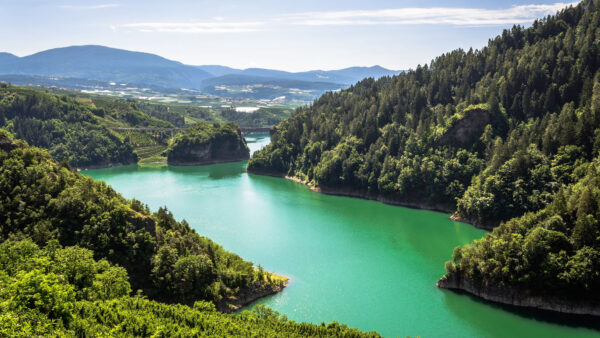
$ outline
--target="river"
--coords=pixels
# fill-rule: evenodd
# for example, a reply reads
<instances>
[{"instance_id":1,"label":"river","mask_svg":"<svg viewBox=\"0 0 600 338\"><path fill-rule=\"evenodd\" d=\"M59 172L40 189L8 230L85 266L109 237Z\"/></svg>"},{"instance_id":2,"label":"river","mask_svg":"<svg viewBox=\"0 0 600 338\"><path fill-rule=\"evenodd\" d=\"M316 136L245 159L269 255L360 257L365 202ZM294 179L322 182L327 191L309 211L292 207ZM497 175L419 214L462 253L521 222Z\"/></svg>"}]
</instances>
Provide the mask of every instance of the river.
<instances>
[{"instance_id":1,"label":"river","mask_svg":"<svg viewBox=\"0 0 600 338\"><path fill-rule=\"evenodd\" d=\"M593 320L545 314L494 305L464 294L439 289L434 285L444 272L444 262L450 259L453 248L484 236L485 232L466 224L450 221L447 214L386 205L378 202L313 193L303 185L283 179L245 173L246 162L231 163L193 167L175 167L163 165L130 166L84 171L86 175L105 181L128 198L136 197L154 210L166 205L178 219L186 219L197 232L214 240L230 250L270 271L290 277L292 281L282 293L258 301L295 320L317 323L336 321L367 331L374 330L386 336L461 337L574 337L597 336L600 332L589 328ZM252 152L269 143L268 135L250 134L247 138Z\"/></svg>"}]
</instances>

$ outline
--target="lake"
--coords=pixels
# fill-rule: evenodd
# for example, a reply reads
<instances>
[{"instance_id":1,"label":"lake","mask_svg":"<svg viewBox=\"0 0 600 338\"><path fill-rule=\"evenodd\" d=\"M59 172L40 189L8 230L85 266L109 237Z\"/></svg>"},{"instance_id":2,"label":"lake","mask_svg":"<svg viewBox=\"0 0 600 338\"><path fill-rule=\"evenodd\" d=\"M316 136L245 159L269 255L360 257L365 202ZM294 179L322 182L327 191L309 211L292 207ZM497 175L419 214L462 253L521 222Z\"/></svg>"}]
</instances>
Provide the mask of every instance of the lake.
<instances>
[{"instance_id":1,"label":"lake","mask_svg":"<svg viewBox=\"0 0 600 338\"><path fill-rule=\"evenodd\" d=\"M246 162L231 163L193 167L177 167L162 165L130 166L84 171L86 175L105 181L126 197L139 199L153 210L166 205L178 219L186 219L197 232L214 240L230 251L263 266L266 270L290 277L292 282L281 293L258 301L295 320L317 323L336 321L367 331L375 330L386 336L459 337L575 337L596 336L600 332L589 328L592 320L520 310L491 304L467 295L439 289L434 285L444 272L444 262L450 259L453 248L484 236L485 232L469 225L449 220L447 214L392 206L377 202L315 193L303 185L283 179L245 173ZM246 136L251 152L268 144L268 135L252 134Z\"/></svg>"}]
</instances>

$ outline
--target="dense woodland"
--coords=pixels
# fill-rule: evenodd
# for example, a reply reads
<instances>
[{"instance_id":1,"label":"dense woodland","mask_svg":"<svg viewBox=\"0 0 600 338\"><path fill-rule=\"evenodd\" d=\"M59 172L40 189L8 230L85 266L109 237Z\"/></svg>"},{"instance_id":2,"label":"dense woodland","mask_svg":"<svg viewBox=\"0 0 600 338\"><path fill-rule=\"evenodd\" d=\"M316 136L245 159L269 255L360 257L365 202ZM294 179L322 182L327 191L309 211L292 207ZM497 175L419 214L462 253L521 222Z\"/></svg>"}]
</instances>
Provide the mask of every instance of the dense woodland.
<instances>
[{"instance_id":1,"label":"dense woodland","mask_svg":"<svg viewBox=\"0 0 600 338\"><path fill-rule=\"evenodd\" d=\"M9 240L0 244L0 335L28 337L35 336L58 336L97 337L101 336L180 337L268 336L291 337L317 336L322 337L379 337L376 333L365 334L335 322L327 325L317 325L294 322L263 306L259 306L252 312L245 311L239 315L228 315L216 311L213 303L199 300L191 306L156 302L139 295L129 296L131 290L126 271L122 268L111 264L105 260L94 260L92 251L78 247L62 247L55 240L41 247L28 240L16 241Z\"/></svg>"},{"instance_id":2,"label":"dense woodland","mask_svg":"<svg viewBox=\"0 0 600 338\"><path fill-rule=\"evenodd\" d=\"M32 147L0 130L0 265L0 335L16 335L25 336L48 335L95 336L102 335L148 335L173 336L210 335L214 336L266 334L284 336L316 335L321 336L362 336L360 332L335 323L321 326L293 322L266 308L260 307L253 313L227 315L215 311L215 304L223 303L224 298L234 296L242 289L256 286L280 288L282 281L209 240L195 233L185 221L177 222L165 207L152 214L140 201L125 199L104 183L95 181L72 171L67 164L58 164L46 151Z\"/></svg>"},{"instance_id":3,"label":"dense woodland","mask_svg":"<svg viewBox=\"0 0 600 338\"><path fill-rule=\"evenodd\" d=\"M481 50L456 50L398 76L363 80L345 91L325 94L309 108L300 109L273 130L272 143L249 161L250 172L292 175L330 189L351 189L372 196L381 196L398 203L411 202L456 212L455 216L481 226L492 227L504 222L493 234L455 254L455 265L448 264L449 272L462 272L481 281L501 281L506 285L552 285L536 290L561 295L577 291L579 295L600 299L600 257L597 168L600 146L600 2L588 0L536 22L528 29L516 26L493 39Z\"/></svg>"},{"instance_id":4,"label":"dense woodland","mask_svg":"<svg viewBox=\"0 0 600 338\"><path fill-rule=\"evenodd\" d=\"M15 134L18 138L26 140L33 145L46 148L58 161L65 161L76 167L84 167L98 165L135 163L137 159L132 147L123 141L104 124L99 121L107 115L107 110L101 107L97 108L84 104L66 96L58 96L12 86L4 86L0 91L0 127L7 129ZM138 121L139 116L124 112L122 118Z\"/></svg>"},{"instance_id":5,"label":"dense woodland","mask_svg":"<svg viewBox=\"0 0 600 338\"><path fill-rule=\"evenodd\" d=\"M103 182L98 182L71 171L66 164L56 165L48 154L40 149L24 146L20 146L10 152L3 151L0 155L0 201L0 239L5 240L11 238L29 238L39 245L43 245L54 238L67 247L75 245L92 250L96 258L105 259L126 268L129 273L134 290L142 289L147 296L173 301L200 299L218 300L236 293L239 289L260 281L253 265L194 232L185 221L177 222L166 208L162 208L153 214L137 200L127 201ZM0 131L4 148L8 143L6 133Z\"/></svg>"},{"instance_id":6,"label":"dense woodland","mask_svg":"<svg viewBox=\"0 0 600 338\"><path fill-rule=\"evenodd\" d=\"M166 150L173 136L179 132L178 128L184 128L197 123L226 123L231 120L244 127L268 127L278 123L290 115L290 111L277 108L264 108L252 113L237 112L231 109L214 110L200 107L155 103L137 99L127 99L94 95L89 95L63 90L43 90L13 86L0 83L0 127L14 133L17 138L25 140L32 145L48 149L52 156L59 161L64 161L77 168L102 167L113 165L153 162L165 162L166 158L161 154ZM126 128L150 128L146 130L132 130Z\"/></svg>"}]
</instances>

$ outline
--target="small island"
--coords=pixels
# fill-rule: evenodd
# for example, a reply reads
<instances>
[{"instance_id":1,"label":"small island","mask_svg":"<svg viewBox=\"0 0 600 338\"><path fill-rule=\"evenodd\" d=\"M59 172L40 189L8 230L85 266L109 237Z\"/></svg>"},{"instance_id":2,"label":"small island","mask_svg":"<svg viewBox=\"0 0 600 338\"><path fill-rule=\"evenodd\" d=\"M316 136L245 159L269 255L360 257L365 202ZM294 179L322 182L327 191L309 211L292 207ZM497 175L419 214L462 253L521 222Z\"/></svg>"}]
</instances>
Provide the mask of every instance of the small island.
<instances>
[{"instance_id":1,"label":"small island","mask_svg":"<svg viewBox=\"0 0 600 338\"><path fill-rule=\"evenodd\" d=\"M250 156L249 149L241 133L241 129L234 123L217 124L199 123L190 127L186 131L175 136L171 143L165 152L168 164L173 165L190 166L247 160Z\"/></svg>"}]
</instances>

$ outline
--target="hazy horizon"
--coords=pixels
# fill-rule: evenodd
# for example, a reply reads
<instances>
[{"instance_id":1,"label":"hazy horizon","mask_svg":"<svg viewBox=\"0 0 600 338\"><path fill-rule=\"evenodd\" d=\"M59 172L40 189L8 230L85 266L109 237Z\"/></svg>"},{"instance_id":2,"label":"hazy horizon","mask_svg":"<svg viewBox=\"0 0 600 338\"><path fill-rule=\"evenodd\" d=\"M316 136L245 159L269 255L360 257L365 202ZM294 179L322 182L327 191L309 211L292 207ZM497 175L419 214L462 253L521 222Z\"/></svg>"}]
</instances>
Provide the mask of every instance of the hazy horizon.
<instances>
[{"instance_id":1,"label":"hazy horizon","mask_svg":"<svg viewBox=\"0 0 600 338\"><path fill-rule=\"evenodd\" d=\"M79 45L97 45L155 54L190 65L218 65L236 68L267 68L294 72L312 70L331 70L357 66L367 67L377 65L394 70L403 70L430 62L432 58L457 48L478 49L486 45L489 39L516 24L528 26L536 19L555 13L572 3L538 0L520 1L455 1L450 5L443 1L381 0L366 3L358 1L321 1L285 2L262 0L251 3L235 1L173 1L168 4L156 1L56 1L52 3L36 0L5 3L0 14L0 36L4 42L3 51L19 56L24 56L48 49Z\"/></svg>"}]
</instances>

